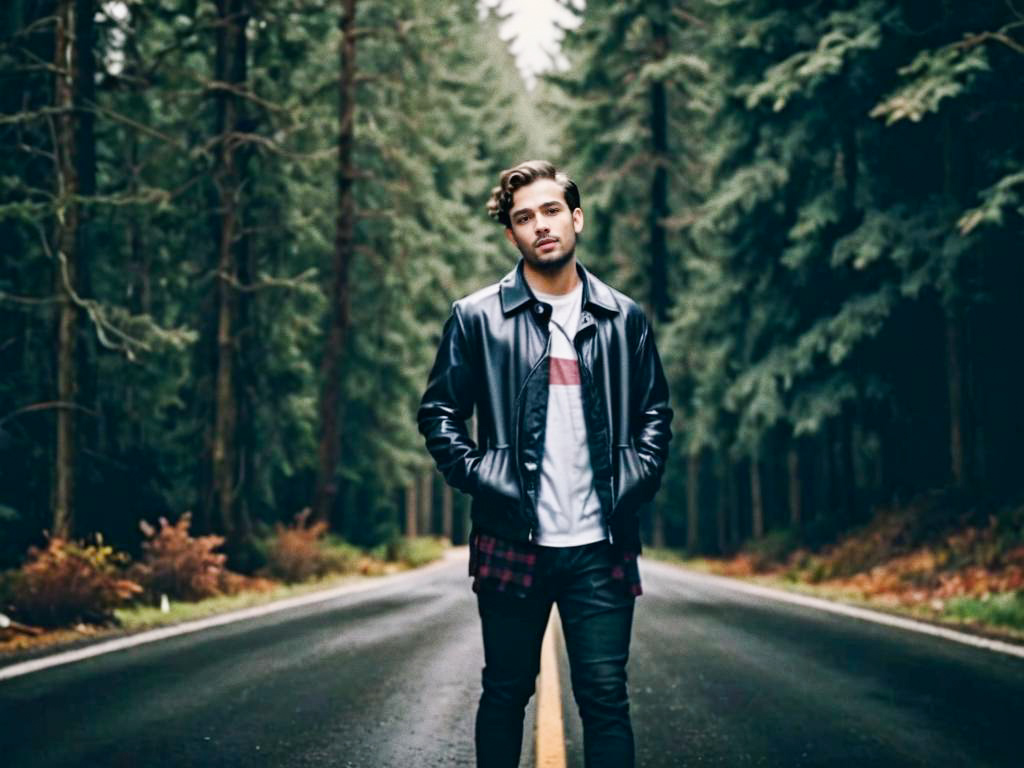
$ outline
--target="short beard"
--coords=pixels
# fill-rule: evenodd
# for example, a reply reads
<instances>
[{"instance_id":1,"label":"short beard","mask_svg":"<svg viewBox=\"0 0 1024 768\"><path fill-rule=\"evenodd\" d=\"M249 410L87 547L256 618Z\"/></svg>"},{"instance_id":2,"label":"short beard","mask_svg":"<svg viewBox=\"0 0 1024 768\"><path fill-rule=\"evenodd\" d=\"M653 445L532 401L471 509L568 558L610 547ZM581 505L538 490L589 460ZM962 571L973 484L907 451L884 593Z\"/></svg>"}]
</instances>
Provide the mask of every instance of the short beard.
<instances>
[{"instance_id":1,"label":"short beard","mask_svg":"<svg viewBox=\"0 0 1024 768\"><path fill-rule=\"evenodd\" d=\"M557 273L566 267L573 259L575 252L575 243L573 248L564 253L559 259L552 261L536 261L527 257L525 253L523 255L533 269L539 272L550 273Z\"/></svg>"}]
</instances>

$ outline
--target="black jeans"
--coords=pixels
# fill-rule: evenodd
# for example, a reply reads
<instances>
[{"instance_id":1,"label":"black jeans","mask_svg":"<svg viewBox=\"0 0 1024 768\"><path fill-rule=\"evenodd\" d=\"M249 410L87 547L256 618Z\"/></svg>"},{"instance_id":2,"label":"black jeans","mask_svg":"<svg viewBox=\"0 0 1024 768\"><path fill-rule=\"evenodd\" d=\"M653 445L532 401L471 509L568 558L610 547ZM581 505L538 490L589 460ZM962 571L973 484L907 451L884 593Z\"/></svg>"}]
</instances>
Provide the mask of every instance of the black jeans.
<instances>
[{"instance_id":1,"label":"black jeans","mask_svg":"<svg viewBox=\"0 0 1024 768\"><path fill-rule=\"evenodd\" d=\"M535 691L542 641L553 603L557 603L570 663L572 687L583 725L585 766L593 767L633 768L635 760L634 739L630 720L626 671L635 599L611 574L610 546L606 540L575 547L541 548L538 564L537 581L528 595L482 590L477 595L482 625L485 661L482 677L483 688L475 723L477 768L513 768L519 765L526 705Z\"/></svg>"}]
</instances>

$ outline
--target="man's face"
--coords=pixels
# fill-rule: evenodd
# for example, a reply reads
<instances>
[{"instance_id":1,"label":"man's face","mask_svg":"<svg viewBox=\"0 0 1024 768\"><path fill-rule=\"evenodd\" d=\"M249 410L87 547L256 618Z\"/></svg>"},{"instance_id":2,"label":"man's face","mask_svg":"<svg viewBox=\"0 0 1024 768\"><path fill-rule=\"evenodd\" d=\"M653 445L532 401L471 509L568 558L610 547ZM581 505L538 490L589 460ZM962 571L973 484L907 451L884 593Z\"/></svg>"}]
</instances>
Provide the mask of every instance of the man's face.
<instances>
[{"instance_id":1,"label":"man's face","mask_svg":"<svg viewBox=\"0 0 1024 768\"><path fill-rule=\"evenodd\" d=\"M551 179L539 179L515 191L510 212L511 226L506 229L506 237L519 249L527 263L538 270L556 272L572 260L576 243L576 236L583 229L583 213L581 209L569 210L561 184Z\"/></svg>"}]
</instances>

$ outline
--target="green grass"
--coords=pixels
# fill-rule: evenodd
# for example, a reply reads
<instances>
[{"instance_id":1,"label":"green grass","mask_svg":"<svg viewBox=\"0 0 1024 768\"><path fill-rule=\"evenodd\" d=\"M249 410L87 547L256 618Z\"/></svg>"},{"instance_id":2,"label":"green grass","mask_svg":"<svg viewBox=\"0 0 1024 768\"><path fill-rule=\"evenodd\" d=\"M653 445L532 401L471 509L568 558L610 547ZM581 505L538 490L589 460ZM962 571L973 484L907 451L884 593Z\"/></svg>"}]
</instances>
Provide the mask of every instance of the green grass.
<instances>
[{"instance_id":1,"label":"green grass","mask_svg":"<svg viewBox=\"0 0 1024 768\"><path fill-rule=\"evenodd\" d=\"M701 557L692 557L684 550L644 546L642 556L654 560L684 565L688 568L705 572L712 572L711 561Z\"/></svg>"},{"instance_id":2,"label":"green grass","mask_svg":"<svg viewBox=\"0 0 1024 768\"><path fill-rule=\"evenodd\" d=\"M409 567L419 567L442 557L445 549L449 545L445 538L425 536L413 538L402 538L396 539L388 554L388 559L403 563Z\"/></svg>"},{"instance_id":3,"label":"green grass","mask_svg":"<svg viewBox=\"0 0 1024 768\"><path fill-rule=\"evenodd\" d=\"M250 591L237 594L210 598L194 603L171 601L169 612L163 614L157 606L133 606L115 610L115 615L123 630L134 631L158 627L207 617L269 603L279 600L322 590L372 577L356 573L348 572L332 574L317 580L293 584L280 583L268 591ZM386 572L419 567L442 558L448 543L446 539L434 537L418 537L413 539L397 538L390 546L384 545L371 553ZM349 544L327 540L325 550L337 552L339 561L355 562L356 549Z\"/></svg>"},{"instance_id":4,"label":"green grass","mask_svg":"<svg viewBox=\"0 0 1024 768\"><path fill-rule=\"evenodd\" d=\"M962 597L949 600L940 610L928 604L912 605L896 605L873 600L855 590L827 584L819 584L796 580L791 573L751 575L742 580L788 591L883 612L952 626L966 630L978 630L985 634L992 634L1019 641L1024 641L1024 591L994 595L987 599ZM715 560L699 557L688 557L684 550L664 549L644 547L644 556L704 573L717 573Z\"/></svg>"},{"instance_id":5,"label":"green grass","mask_svg":"<svg viewBox=\"0 0 1024 768\"><path fill-rule=\"evenodd\" d=\"M334 573L315 580L293 584L278 583L266 591L249 591L192 602L170 601L168 613L164 613L156 606L137 604L114 610L119 626L80 625L74 628L60 628L49 630L38 636L17 636L7 643L0 644L0 656L45 647L55 650L80 641L84 635L96 639L106 639L129 633L201 619L336 587L342 585L421 566L443 557L449 541L436 537L421 537L412 540L396 539L364 554L372 558L370 573L353 572L350 567L358 561L354 554L361 552L343 541L331 540L329 536L322 546L337 556L337 561L349 570L342 573ZM368 564L364 556L360 565ZM5 574L0 571L0 583Z\"/></svg>"},{"instance_id":6,"label":"green grass","mask_svg":"<svg viewBox=\"0 0 1024 768\"><path fill-rule=\"evenodd\" d=\"M170 612L164 613L156 606L133 606L114 610L122 629L132 631L152 628L189 621L247 608L317 591L367 578L358 574L333 575L317 581L291 585L280 584L269 590L261 592L253 591L210 598L197 602L186 602L170 601Z\"/></svg>"},{"instance_id":7,"label":"green grass","mask_svg":"<svg viewBox=\"0 0 1024 768\"><path fill-rule=\"evenodd\" d=\"M987 599L983 598L964 597L952 599L945 605L944 614L949 617L970 623L976 623L981 625L1005 627L1018 630L1024 630L1024 592L1011 592L994 595Z\"/></svg>"}]
</instances>

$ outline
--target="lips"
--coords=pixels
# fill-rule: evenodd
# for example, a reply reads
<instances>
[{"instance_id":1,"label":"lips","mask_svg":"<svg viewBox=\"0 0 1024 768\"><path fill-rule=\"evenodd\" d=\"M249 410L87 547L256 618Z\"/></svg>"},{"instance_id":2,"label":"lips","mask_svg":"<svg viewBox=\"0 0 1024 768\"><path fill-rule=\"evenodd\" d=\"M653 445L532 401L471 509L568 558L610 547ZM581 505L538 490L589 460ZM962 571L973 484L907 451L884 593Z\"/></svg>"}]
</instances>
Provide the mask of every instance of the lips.
<instances>
[{"instance_id":1,"label":"lips","mask_svg":"<svg viewBox=\"0 0 1024 768\"><path fill-rule=\"evenodd\" d=\"M544 248L548 246L553 246L557 244L558 240L554 238L546 238L537 242L536 245L537 248Z\"/></svg>"}]
</instances>

